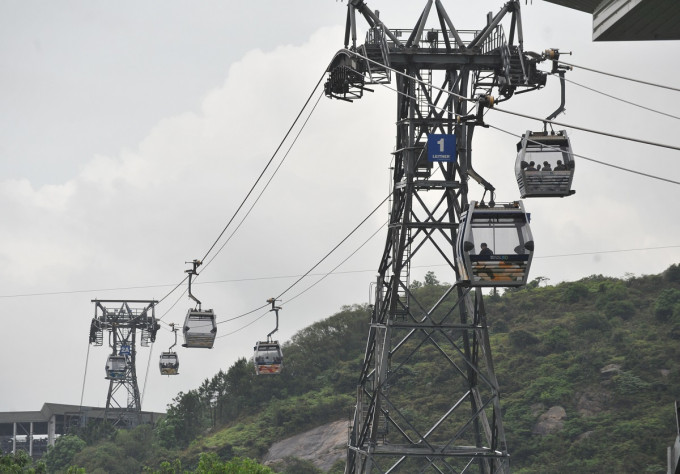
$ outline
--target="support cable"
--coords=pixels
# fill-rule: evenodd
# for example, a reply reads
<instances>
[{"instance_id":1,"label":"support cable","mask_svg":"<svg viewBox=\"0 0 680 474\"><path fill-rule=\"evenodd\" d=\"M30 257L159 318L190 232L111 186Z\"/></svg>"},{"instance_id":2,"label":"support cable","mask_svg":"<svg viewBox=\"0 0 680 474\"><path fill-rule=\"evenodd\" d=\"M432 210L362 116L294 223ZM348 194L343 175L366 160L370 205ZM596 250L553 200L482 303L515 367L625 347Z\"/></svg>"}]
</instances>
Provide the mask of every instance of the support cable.
<instances>
[{"instance_id":1,"label":"support cable","mask_svg":"<svg viewBox=\"0 0 680 474\"><path fill-rule=\"evenodd\" d=\"M100 291L115 291L122 290L143 289L163 287L170 286L166 284L161 284L159 285L148 285L142 286L122 287L98 289L84 289L60 291L50 292L32 293L18 294L4 295L0 295L0 298L13 298L24 297L47 296L68 294L81 293L86 293ZM580 155L575 155L581 158L595 162L606 166L610 166L616 168L645 176L656 179L660 179L664 180L666 179L660 177L639 172L626 168L621 167L604 162L600 161ZM169 297L176 290L187 280L188 276L176 285L164 296L159 300L159 304ZM473 100L463 96L447 90L432 85L433 88L467 101L471 101ZM418 82L423 82L416 78L402 72L386 66L383 66L398 74L411 79ZM501 110L503 112L510 114L519 115L524 117L545 122L545 120L541 118L533 117L516 113L509 111ZM410 96L400 91L383 84L383 87L396 93L401 94L407 97L415 99L415 97ZM381 63L372 60L357 53L352 51L347 51L350 53L367 60L379 65L381 65ZM580 129L586 131L592 131L590 130L584 129L577 127L556 122L547 122L572 128ZM490 127L495 128L505 133L513 135L512 133L490 125ZM582 87L586 87L569 80L571 82ZM680 118L672 115L666 114L674 118ZM620 137L613 135L617 138L622 138L626 139L626 137ZM678 183L674 181L670 180L668 181L676 184ZM495 108L486 110L500 110ZM640 105L631 103L631 105L639 106ZM678 149L680 148L674 147L670 147L674 149ZM441 110L443 109L439 107L434 107ZM648 84L655 85L657 84L645 83ZM243 280L234 280L237 281L245 281ZM456 116L460 116L459 114L455 114ZM173 306L177 304L177 302L173 304ZM592 70L595 72L599 72L601 71L596 71ZM567 63L563 64L572 65ZM587 67L582 69L588 69ZM643 80L638 82L644 82ZM680 90L679 88L674 90ZM595 131L591 132L599 133ZM219 241L219 237L216 241ZM579 66L573 66L576 67L581 67ZM666 87L664 86L658 86L661 87ZM208 283L213 283L211 282L205 282ZM608 95L603 93L601 94Z\"/></svg>"},{"instance_id":2,"label":"support cable","mask_svg":"<svg viewBox=\"0 0 680 474\"><path fill-rule=\"evenodd\" d=\"M181 286L183 285L186 280L190 277L188 275L178 283L174 288L158 301L157 305L159 304L167 298L175 291ZM172 305L174 306L176 303Z\"/></svg>"},{"instance_id":3,"label":"support cable","mask_svg":"<svg viewBox=\"0 0 680 474\"><path fill-rule=\"evenodd\" d=\"M145 394L146 386L149 373L149 369L151 364L151 359L154 347L154 343L151 343L147 364L143 385L142 392L140 399L140 410L142 406Z\"/></svg>"},{"instance_id":4,"label":"support cable","mask_svg":"<svg viewBox=\"0 0 680 474\"><path fill-rule=\"evenodd\" d=\"M334 247L322 258L316 263L306 272L300 276L297 280L277 296L275 299L278 300L289 291L297 285L332 254L348 239L374 214L379 210L382 206L392 195L390 192L387 197L380 202L367 216ZM269 305L264 305L241 315L216 323L218 324L237 319L253 313Z\"/></svg>"},{"instance_id":5,"label":"support cable","mask_svg":"<svg viewBox=\"0 0 680 474\"><path fill-rule=\"evenodd\" d=\"M185 289L170 307L163 314L160 318L157 318L157 320L162 322L163 318L175 307L188 291L188 289Z\"/></svg>"},{"instance_id":6,"label":"support cable","mask_svg":"<svg viewBox=\"0 0 680 474\"><path fill-rule=\"evenodd\" d=\"M325 76L325 70L310 94L293 122L271 157L251 188L217 238L201 260L204 261L217 244L221 238L233 221L238 213L245 204L266 171L270 165L297 123Z\"/></svg>"},{"instance_id":7,"label":"support cable","mask_svg":"<svg viewBox=\"0 0 680 474\"><path fill-rule=\"evenodd\" d=\"M382 206L392 195L391 193L379 203L368 216L367 216L346 236L332 249L320 260L314 265L310 269L291 285L276 297L277 301L279 299L294 287L301 281L306 277L317 267L324 261L334 252L368 220L373 214L379 210Z\"/></svg>"},{"instance_id":8,"label":"support cable","mask_svg":"<svg viewBox=\"0 0 680 474\"><path fill-rule=\"evenodd\" d=\"M271 305L267 304L266 304L247 312L231 318L221 321L220 321L215 324L221 324L235 320L244 317Z\"/></svg>"},{"instance_id":9,"label":"support cable","mask_svg":"<svg viewBox=\"0 0 680 474\"><path fill-rule=\"evenodd\" d=\"M489 110L502 112L508 114L539 121L542 123L562 126L587 132L640 143L654 146L676 150L680 151L680 147L672 145L663 144L646 140L639 139L596 130L546 119L508 110L501 109L496 106L489 108ZM396 73L424 85L424 81L373 60L353 51L345 50L349 53L366 60L379 65ZM466 101L479 103L479 99L473 99L467 98L459 94L428 84L432 88ZM460 117L459 113L454 115Z\"/></svg>"},{"instance_id":10,"label":"support cable","mask_svg":"<svg viewBox=\"0 0 680 474\"><path fill-rule=\"evenodd\" d=\"M572 253L566 254L544 255L534 255L533 258L535 259L556 258L573 257L591 255L598 255L608 253L622 253L640 251L660 250L664 250L680 248L680 245L667 245L669 246L645 247L641 248L621 249L614 250L594 251ZM430 268L442 266L447 267L450 265L446 264L430 264L428 265L424 265L412 266L412 268ZM369 272L374 270L363 270L363 272Z\"/></svg>"},{"instance_id":11,"label":"support cable","mask_svg":"<svg viewBox=\"0 0 680 474\"><path fill-rule=\"evenodd\" d=\"M167 326L170 330L171 332L174 325L174 323L168 323L159 319L156 321L158 322L162 325L163 325Z\"/></svg>"},{"instance_id":12,"label":"support cable","mask_svg":"<svg viewBox=\"0 0 680 474\"><path fill-rule=\"evenodd\" d=\"M680 245L672 245L670 246L659 246L655 247L635 248L629 249L607 250L602 251L582 252L578 253L562 254L542 256L535 256L532 258L554 258L569 257L589 255L596 255L608 253L620 253L637 251L658 250L664 250L676 248L680 248Z\"/></svg>"},{"instance_id":13,"label":"support cable","mask_svg":"<svg viewBox=\"0 0 680 474\"><path fill-rule=\"evenodd\" d=\"M93 289L82 289L34 293L28 293L5 295L0 295L0 298L34 297L37 296L50 296L83 293L90 293L108 291L115 291L139 289L144 289L168 287L169 286L174 286L170 284L159 284L155 285L150 285L126 287L103 288Z\"/></svg>"},{"instance_id":14,"label":"support cable","mask_svg":"<svg viewBox=\"0 0 680 474\"><path fill-rule=\"evenodd\" d=\"M564 80L575 85L605 96L624 103L631 105L662 115L672 118L680 120L680 116L673 115L671 114L647 107L643 105L635 103L595 89L568 79L564 77Z\"/></svg>"},{"instance_id":15,"label":"support cable","mask_svg":"<svg viewBox=\"0 0 680 474\"><path fill-rule=\"evenodd\" d=\"M578 255L592 255L611 252L621 252L668 249L680 248L680 244L664 246L617 250L604 252L597 251L573 254L569 254L545 256L534 256L534 258L548 258ZM296 278L302 275L282 275L277 276L267 276L252 278L246 278L226 280L215 280L203 282L202 284L235 283L250 281L272 280L283 279ZM333 272L333 275L363 273L376 271L374 269L366 269L362 270L350 270L338 272ZM245 314L230 319L222 322L234 320L269 306L269 303L262 306ZM47 293L39 293L28 296L50 296L61 293L49 292ZM433 264L431 265L415 265L411 268L427 268L431 266L437 266L440 264ZM307 276L324 276L326 273L311 273ZM109 289L101 289L97 291L111 291L118 290L121 288L113 288ZM28 295L6 295L3 297L23 297ZM81 292L87 292L91 290L77 290L68 293ZM162 325L171 326L164 321L158 320ZM166 286L170 285L154 285L150 287ZM448 266L448 264L443 264L443 266ZM608 163L601 163L606 165Z\"/></svg>"},{"instance_id":16,"label":"support cable","mask_svg":"<svg viewBox=\"0 0 680 474\"><path fill-rule=\"evenodd\" d=\"M661 177L623 167L587 157L579 154L573 153L573 155L586 160L625 171L651 178L668 182L674 184L680 184L680 182L666 178ZM414 99L414 97L403 92L383 84L383 87L396 93L401 94L408 98ZM513 136L521 138L521 136L492 125L486 124L491 128L493 128ZM558 124L558 122L547 121L540 119L543 121L549 123L554 123ZM497 110L494 108L488 108L484 111ZM443 110L441 107L433 106L435 109ZM533 142L533 139L528 141Z\"/></svg>"},{"instance_id":17,"label":"support cable","mask_svg":"<svg viewBox=\"0 0 680 474\"><path fill-rule=\"evenodd\" d=\"M317 100L309 114L303 123L297 134L290 145L284 156L260 192L257 197L239 223L222 245L204 266L203 270L214 260L239 229L251 212L262 196L285 161L293 147L296 143L301 134L318 105L320 100L324 96L322 91L317 99Z\"/></svg>"},{"instance_id":18,"label":"support cable","mask_svg":"<svg viewBox=\"0 0 680 474\"><path fill-rule=\"evenodd\" d=\"M664 148L680 151L680 146L669 145L631 137L619 135L578 126L552 120L547 120L542 118L494 107L489 109L489 110L501 112L508 114L530 119L542 122L582 131L620 139L649 145Z\"/></svg>"},{"instance_id":19,"label":"support cable","mask_svg":"<svg viewBox=\"0 0 680 474\"><path fill-rule=\"evenodd\" d=\"M381 226L367 239L355 250L348 256L332 269L315 282L305 289L296 295L290 298L286 301L281 305L289 303L305 293L310 290L322 281L332 274L334 274L336 270L352 257L360 250L382 230L387 224L386 222Z\"/></svg>"},{"instance_id":20,"label":"support cable","mask_svg":"<svg viewBox=\"0 0 680 474\"><path fill-rule=\"evenodd\" d=\"M80 410L82 411L86 381L87 372L88 368L89 360L90 347L90 343L88 341L87 347L87 351L85 368L84 372L83 381L81 392L80 406Z\"/></svg>"},{"instance_id":21,"label":"support cable","mask_svg":"<svg viewBox=\"0 0 680 474\"><path fill-rule=\"evenodd\" d=\"M206 253L201 261L204 261L215 247L230 226L253 192L267 170L299 120L325 76L325 70L319 80L313 89L293 122L267 163L242 201L217 238ZM266 188L269 184L292 148L295 142L304 128L319 102L318 98L312 110L299 131L293 143L286 153L283 159L270 178L265 187L249 210L226 242L221 246L217 252L208 262L204 268L211 263L233 236L243 222L248 216ZM171 290L159 300L158 305L167 298L182 285L188 279L188 275Z\"/></svg>"},{"instance_id":22,"label":"support cable","mask_svg":"<svg viewBox=\"0 0 680 474\"><path fill-rule=\"evenodd\" d=\"M268 311L264 313L249 323L233 331L226 334L222 335L216 337L217 339L229 336L241 331L242 330L250 326L264 317L270 314L270 310L266 310Z\"/></svg>"},{"instance_id":23,"label":"support cable","mask_svg":"<svg viewBox=\"0 0 680 474\"><path fill-rule=\"evenodd\" d=\"M628 172L674 184L680 185L680 181L676 181L671 179L666 178L649 174L609 163L590 158L583 155L571 152L573 155L582 159ZM519 138L521 138L521 136L492 125L488 124L489 127ZM527 141L537 143L530 139ZM554 148L549 146L545 148ZM559 147L554 149L559 150Z\"/></svg>"},{"instance_id":24,"label":"support cable","mask_svg":"<svg viewBox=\"0 0 680 474\"><path fill-rule=\"evenodd\" d=\"M324 274L320 274L321 278L296 295L292 297L282 304L286 304L297 298L311 289L330 275L335 273L336 270L366 245L369 241L375 237L378 233L388 223L386 223L381 226L366 240L347 257L332 269ZM262 309L270 305L266 304L264 305L241 315L216 323L220 324L235 320L253 313ZM232 332L220 337L232 334L239 331L239 330ZM260 320L259 316L255 321ZM242 329L248 326L244 326Z\"/></svg>"},{"instance_id":25,"label":"support cable","mask_svg":"<svg viewBox=\"0 0 680 474\"><path fill-rule=\"evenodd\" d=\"M578 68L597 73L621 79L639 83L652 86L680 92L679 88L658 84L631 78L610 73L593 69L588 67L580 66L570 63L558 60L559 63L569 66L573 68Z\"/></svg>"}]
</instances>

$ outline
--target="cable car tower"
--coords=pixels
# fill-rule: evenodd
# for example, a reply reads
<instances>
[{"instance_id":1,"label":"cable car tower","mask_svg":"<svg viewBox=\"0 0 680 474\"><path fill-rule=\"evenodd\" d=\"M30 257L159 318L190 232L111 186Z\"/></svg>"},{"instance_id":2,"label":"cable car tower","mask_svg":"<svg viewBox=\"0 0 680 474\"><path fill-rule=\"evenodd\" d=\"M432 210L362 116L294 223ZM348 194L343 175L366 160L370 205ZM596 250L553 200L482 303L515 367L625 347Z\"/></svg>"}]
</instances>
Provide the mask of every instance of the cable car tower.
<instances>
[{"instance_id":1,"label":"cable car tower","mask_svg":"<svg viewBox=\"0 0 680 474\"><path fill-rule=\"evenodd\" d=\"M483 110L520 93L544 87L547 75L537 69L537 63L556 56L524 52L519 0L507 2L495 16L489 13L482 30L456 30L441 0L426 0L423 10L412 29L389 29L363 0L348 0L345 45L329 63L325 95L350 102L361 98L373 86L390 83L397 91L397 115L390 217L385 248L379 266L374 307L357 389L357 400L348 442L346 473L420 472L425 473L509 473L509 457L502 420L498 382L494 371L481 287L519 286L526 282L526 272L516 278L468 277L476 270L461 271L473 252L472 239L461 243L456 253L457 232L462 219L476 217L470 224L479 235L495 235L495 224L529 226L518 203L496 207L493 186L473 169L472 140L475 127L483 125ZM455 283L433 286L435 305L427 305L411 292L410 267L420 261L445 265ZM484 189L480 204L468 200L470 177ZM362 16L369 25L364 44L357 45L357 23ZM486 208L496 209L485 222L478 214ZM514 157L514 150L500 150L499 156ZM431 15L439 28L425 27ZM513 230L513 238L531 233ZM532 240L521 251L534 251ZM413 406L420 406L416 416Z\"/></svg>"},{"instance_id":2,"label":"cable car tower","mask_svg":"<svg viewBox=\"0 0 680 474\"><path fill-rule=\"evenodd\" d=\"M95 315L91 323L89 342L96 346L102 346L104 342L104 331L108 331L108 343L112 351L108 358L106 368L106 377L109 381L105 418L115 426L130 428L137 426L141 420L141 402L136 373L136 355L137 331L140 331L139 343L144 347L155 341L157 331L159 327L155 317L155 306L158 302L154 300L95 300Z\"/></svg>"}]
</instances>

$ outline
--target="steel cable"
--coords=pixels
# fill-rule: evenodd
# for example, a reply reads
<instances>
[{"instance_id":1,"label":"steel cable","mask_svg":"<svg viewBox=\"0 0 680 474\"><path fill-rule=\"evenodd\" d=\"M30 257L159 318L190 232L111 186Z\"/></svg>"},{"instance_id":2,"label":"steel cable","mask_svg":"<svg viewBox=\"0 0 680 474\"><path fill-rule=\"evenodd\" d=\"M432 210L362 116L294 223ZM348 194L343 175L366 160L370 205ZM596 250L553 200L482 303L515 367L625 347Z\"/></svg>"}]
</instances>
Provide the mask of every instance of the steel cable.
<instances>
[{"instance_id":1,"label":"steel cable","mask_svg":"<svg viewBox=\"0 0 680 474\"><path fill-rule=\"evenodd\" d=\"M680 92L680 89L675 87L658 84L650 82L627 77L618 75L615 74L597 70L590 68L569 63L564 61L558 60L559 63L569 66L573 68L578 68L597 73L621 79L639 83L652 86L666 89L678 92Z\"/></svg>"},{"instance_id":2,"label":"steel cable","mask_svg":"<svg viewBox=\"0 0 680 474\"><path fill-rule=\"evenodd\" d=\"M680 147L641 139L634 138L596 130L546 119L499 108L496 106L488 108L488 110L501 112L534 120L539 121L545 124L550 124L562 126L587 132L624 140L636 142L653 146L661 147L680 151ZM373 60L358 53L346 50L349 53L385 68L396 73L424 85L425 82L407 74ZM468 98L456 93L428 84L434 89L466 101L478 103L479 99L474 99ZM459 118L461 114L454 114Z\"/></svg>"},{"instance_id":3,"label":"steel cable","mask_svg":"<svg viewBox=\"0 0 680 474\"><path fill-rule=\"evenodd\" d=\"M632 102L598 90L566 78L563 79L570 83L575 85L605 96L624 103L631 105L662 115L672 118L680 120L679 116L674 115L651 108L643 105Z\"/></svg>"}]
</instances>

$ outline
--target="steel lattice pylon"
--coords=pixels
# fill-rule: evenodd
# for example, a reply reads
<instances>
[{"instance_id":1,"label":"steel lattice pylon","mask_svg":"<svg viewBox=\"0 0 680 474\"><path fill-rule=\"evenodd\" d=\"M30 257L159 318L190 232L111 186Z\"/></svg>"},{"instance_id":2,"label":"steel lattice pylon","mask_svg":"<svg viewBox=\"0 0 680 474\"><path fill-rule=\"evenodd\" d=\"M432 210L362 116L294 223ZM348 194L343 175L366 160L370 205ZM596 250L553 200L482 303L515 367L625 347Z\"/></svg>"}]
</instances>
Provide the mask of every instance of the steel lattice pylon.
<instances>
[{"instance_id":1,"label":"steel lattice pylon","mask_svg":"<svg viewBox=\"0 0 680 474\"><path fill-rule=\"evenodd\" d=\"M345 46L330 64L325 89L327 96L351 101L362 97L367 85L397 83L397 132L393 176L393 197L385 249L380 263L375 302L357 393L357 401L349 437L346 473L402 472L509 473L509 458L501 415L498 384L494 370L481 290L458 282L459 271L453 254L460 217L468 203L468 178L476 180L493 199L494 188L472 169L471 146L475 126L483 125L483 106L493 106L490 94L495 87L505 101L519 88L536 89L545 84L545 74L536 70L536 63L546 58L523 52L519 1L509 1L496 16L489 15L484 29L473 31L456 30L440 0L429 0L412 30L389 30L362 0L348 0ZM426 305L413 294L409 278L411 265L425 257L430 265L436 256L457 283L429 286L436 304ZM428 134L456 135L457 153L455 161L432 163L427 159ZM369 24L365 44L356 46L357 11ZM440 29L425 29L426 20L434 11ZM425 360L436 363L434 372L425 373L419 365ZM472 116L468 98L478 99L477 113ZM500 22L509 16L510 28L507 39ZM417 415L412 408L415 403L420 407Z\"/></svg>"},{"instance_id":2,"label":"steel lattice pylon","mask_svg":"<svg viewBox=\"0 0 680 474\"><path fill-rule=\"evenodd\" d=\"M136 372L136 352L137 330L141 331L139 340L142 346L148 346L149 342L154 342L159 326L155 317L156 300L92 300L95 305L95 315L91 323L89 343L99 346L103 345L103 331L109 331L109 344L112 349L109 359L114 358L124 361L123 368L113 377L109 376L107 361L107 378L110 382L107 398L105 418L115 426L131 428L137 426L141 420L141 401Z\"/></svg>"}]
</instances>

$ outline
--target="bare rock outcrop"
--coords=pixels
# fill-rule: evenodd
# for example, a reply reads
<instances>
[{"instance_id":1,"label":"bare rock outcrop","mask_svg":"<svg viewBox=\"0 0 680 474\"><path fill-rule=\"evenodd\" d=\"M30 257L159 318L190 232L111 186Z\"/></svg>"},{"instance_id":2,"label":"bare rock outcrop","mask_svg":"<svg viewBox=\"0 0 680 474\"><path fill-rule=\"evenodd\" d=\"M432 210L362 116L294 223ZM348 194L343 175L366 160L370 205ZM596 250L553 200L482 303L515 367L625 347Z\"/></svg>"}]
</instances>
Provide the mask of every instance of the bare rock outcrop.
<instances>
[{"instance_id":1,"label":"bare rock outcrop","mask_svg":"<svg viewBox=\"0 0 680 474\"><path fill-rule=\"evenodd\" d=\"M343 459L346 455L346 451L348 427L348 421L344 420L327 424L275 443L271 447L263 459L263 464L268 465L282 461L287 457L293 457L310 461L319 468L325 471L329 470L339 459Z\"/></svg>"},{"instance_id":2,"label":"bare rock outcrop","mask_svg":"<svg viewBox=\"0 0 680 474\"><path fill-rule=\"evenodd\" d=\"M564 426L564 420L566 417L566 412L564 408L560 406L553 406L546 412L540 415L537 423L534 427L532 431L533 434L544 435L555 433L561 431Z\"/></svg>"},{"instance_id":3,"label":"bare rock outcrop","mask_svg":"<svg viewBox=\"0 0 680 474\"><path fill-rule=\"evenodd\" d=\"M610 378L615 375L619 374L621 371L621 365L619 364L608 364L600 369L600 371L601 375L605 378Z\"/></svg>"},{"instance_id":4,"label":"bare rock outcrop","mask_svg":"<svg viewBox=\"0 0 680 474\"><path fill-rule=\"evenodd\" d=\"M610 398L609 393L603 389L595 387L576 394L576 408L579 415L586 417L594 416L600 413L606 408Z\"/></svg>"}]
</instances>

